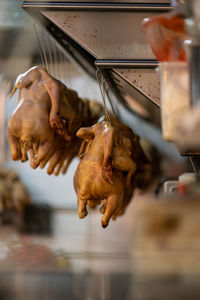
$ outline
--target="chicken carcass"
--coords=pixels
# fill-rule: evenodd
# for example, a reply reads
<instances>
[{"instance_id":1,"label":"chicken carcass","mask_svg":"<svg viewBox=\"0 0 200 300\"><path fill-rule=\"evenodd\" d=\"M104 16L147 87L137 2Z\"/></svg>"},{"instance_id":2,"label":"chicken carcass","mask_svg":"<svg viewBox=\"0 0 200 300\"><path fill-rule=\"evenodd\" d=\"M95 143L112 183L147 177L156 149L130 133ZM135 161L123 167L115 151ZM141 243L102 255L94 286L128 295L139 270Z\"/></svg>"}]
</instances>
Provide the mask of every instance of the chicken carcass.
<instances>
[{"instance_id":1,"label":"chicken carcass","mask_svg":"<svg viewBox=\"0 0 200 300\"><path fill-rule=\"evenodd\" d=\"M140 146L138 137L134 135L130 128L113 118L112 119L112 125L108 122L102 121L91 127L80 128L76 135L87 141L89 145L86 149L86 153L79 164L74 176L74 185L77 195L79 211L79 217L84 218L87 214L86 206L93 207L99 204L104 200L106 201L100 209L101 213L103 213L102 224L103 228L107 226L111 217L114 219L118 216L124 213L126 207L131 200L134 188L137 184L137 175L141 167L141 158L144 154Z\"/></svg>"}]
</instances>

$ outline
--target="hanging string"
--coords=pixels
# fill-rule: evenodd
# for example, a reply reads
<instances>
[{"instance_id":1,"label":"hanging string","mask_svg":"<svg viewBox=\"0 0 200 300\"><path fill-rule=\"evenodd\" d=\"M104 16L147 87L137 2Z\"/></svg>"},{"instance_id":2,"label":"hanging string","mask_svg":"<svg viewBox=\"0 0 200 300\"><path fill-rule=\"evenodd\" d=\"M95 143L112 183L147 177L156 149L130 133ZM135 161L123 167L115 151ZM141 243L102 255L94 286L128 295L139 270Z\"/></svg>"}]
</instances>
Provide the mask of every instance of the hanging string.
<instances>
[{"instance_id":1,"label":"hanging string","mask_svg":"<svg viewBox=\"0 0 200 300\"><path fill-rule=\"evenodd\" d=\"M54 62L55 76L57 79L59 76L58 64L58 60L57 51L56 43L54 40L53 45Z\"/></svg>"},{"instance_id":2,"label":"hanging string","mask_svg":"<svg viewBox=\"0 0 200 300\"><path fill-rule=\"evenodd\" d=\"M116 106L116 101L112 101L110 96L109 91L110 90L108 86L108 90L106 87L106 82L104 78L104 87L106 94L107 97L112 110L114 115L120 120L121 119L119 110L117 104Z\"/></svg>"},{"instance_id":3,"label":"hanging string","mask_svg":"<svg viewBox=\"0 0 200 300\"><path fill-rule=\"evenodd\" d=\"M105 94L104 83L101 87L102 77L102 76L98 69L97 68L96 76L99 86L103 102L104 106L105 116L106 116L106 120L111 124L111 120L107 109L105 98Z\"/></svg>"},{"instance_id":4,"label":"hanging string","mask_svg":"<svg viewBox=\"0 0 200 300\"><path fill-rule=\"evenodd\" d=\"M47 58L46 50L45 45L44 35L44 31L41 27L41 41L44 58L46 71L47 70L49 73L49 66Z\"/></svg>"},{"instance_id":5,"label":"hanging string","mask_svg":"<svg viewBox=\"0 0 200 300\"><path fill-rule=\"evenodd\" d=\"M64 68L66 79L66 83L68 87L68 88L72 88L72 69L73 65L71 63L66 57L65 55L66 62L65 60L65 62L66 66L65 64L65 70Z\"/></svg>"},{"instance_id":6,"label":"hanging string","mask_svg":"<svg viewBox=\"0 0 200 300\"><path fill-rule=\"evenodd\" d=\"M50 39L49 34L46 33L46 37L47 45L48 53L50 65L50 69L49 72L51 69L51 75L55 76L54 71L53 65L53 61L52 52L50 46Z\"/></svg>"},{"instance_id":7,"label":"hanging string","mask_svg":"<svg viewBox=\"0 0 200 300\"><path fill-rule=\"evenodd\" d=\"M45 67L44 57L43 57L41 45L38 34L38 31L35 23L33 23L36 36L38 46L39 50L42 63L43 67Z\"/></svg>"},{"instance_id":8,"label":"hanging string","mask_svg":"<svg viewBox=\"0 0 200 300\"><path fill-rule=\"evenodd\" d=\"M63 74L63 69L62 65L63 63L63 59L61 51L59 49L58 53L59 65L60 80L63 82L64 77Z\"/></svg>"},{"instance_id":9,"label":"hanging string","mask_svg":"<svg viewBox=\"0 0 200 300\"><path fill-rule=\"evenodd\" d=\"M69 60L67 56L65 51L63 51L64 65L63 64L64 68L64 73L66 85L69 87L71 87L71 67L73 67L73 66Z\"/></svg>"},{"instance_id":10,"label":"hanging string","mask_svg":"<svg viewBox=\"0 0 200 300\"><path fill-rule=\"evenodd\" d=\"M66 58L63 52L61 52L62 62L62 71L63 77L63 81L66 85L66 79L67 77L66 70L65 66Z\"/></svg>"}]
</instances>

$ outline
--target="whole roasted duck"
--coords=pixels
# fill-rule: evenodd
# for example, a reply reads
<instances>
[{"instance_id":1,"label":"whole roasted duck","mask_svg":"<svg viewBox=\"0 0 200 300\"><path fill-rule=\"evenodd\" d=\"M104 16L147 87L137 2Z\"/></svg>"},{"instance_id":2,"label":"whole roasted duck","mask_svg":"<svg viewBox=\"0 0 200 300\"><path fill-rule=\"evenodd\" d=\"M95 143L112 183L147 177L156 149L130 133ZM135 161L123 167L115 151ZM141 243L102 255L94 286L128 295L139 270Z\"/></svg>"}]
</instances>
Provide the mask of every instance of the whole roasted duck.
<instances>
[{"instance_id":1,"label":"whole roasted duck","mask_svg":"<svg viewBox=\"0 0 200 300\"><path fill-rule=\"evenodd\" d=\"M132 130L114 118L112 118L112 125L106 121L102 121L91 127L80 128L76 135L89 143L86 148L86 152L79 164L74 176L74 185L77 195L79 211L79 217L84 218L87 214L87 206L92 207L104 202L99 211L103 213L102 224L103 228L107 226L111 217L114 219L118 216L124 213L125 210L132 197L134 188L137 186L137 178L142 169L144 163L149 163L139 143L139 139L132 131Z\"/></svg>"}]
</instances>

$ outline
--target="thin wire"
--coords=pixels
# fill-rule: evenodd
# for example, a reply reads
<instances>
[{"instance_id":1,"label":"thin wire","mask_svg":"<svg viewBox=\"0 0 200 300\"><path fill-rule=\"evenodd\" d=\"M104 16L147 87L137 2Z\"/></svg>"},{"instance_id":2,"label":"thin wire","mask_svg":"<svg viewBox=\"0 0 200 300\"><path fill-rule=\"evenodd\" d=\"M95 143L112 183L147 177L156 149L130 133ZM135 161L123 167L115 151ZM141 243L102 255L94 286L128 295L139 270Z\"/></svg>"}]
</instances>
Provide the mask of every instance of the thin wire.
<instances>
[{"instance_id":1,"label":"thin wire","mask_svg":"<svg viewBox=\"0 0 200 300\"><path fill-rule=\"evenodd\" d=\"M101 84L102 76L97 68L96 76L99 86L103 102L104 106L104 109L107 121L111 124L111 119L110 119L108 111L106 105L105 97L104 92L106 92L102 89Z\"/></svg>"},{"instance_id":2,"label":"thin wire","mask_svg":"<svg viewBox=\"0 0 200 300\"><path fill-rule=\"evenodd\" d=\"M62 70L63 76L63 81L66 85L66 81L67 75L65 65L66 58L63 52L61 53L62 59L62 63L63 61L62 65L62 69L63 71Z\"/></svg>"},{"instance_id":3,"label":"thin wire","mask_svg":"<svg viewBox=\"0 0 200 300\"><path fill-rule=\"evenodd\" d=\"M42 28L41 30L41 36L42 48L44 56L45 66L45 67L49 73L49 68L46 52L45 45L44 36L44 32Z\"/></svg>"},{"instance_id":4,"label":"thin wire","mask_svg":"<svg viewBox=\"0 0 200 300\"><path fill-rule=\"evenodd\" d=\"M47 42L47 46L49 58L51 73L54 77L55 76L53 66L53 61L52 54L50 46L50 39L48 34L46 32L46 34L47 40L46 38Z\"/></svg>"},{"instance_id":5,"label":"thin wire","mask_svg":"<svg viewBox=\"0 0 200 300\"><path fill-rule=\"evenodd\" d=\"M60 80L63 82L63 78L64 78L63 74L62 61L62 54L60 50L58 50L58 54L59 64Z\"/></svg>"},{"instance_id":6,"label":"thin wire","mask_svg":"<svg viewBox=\"0 0 200 300\"><path fill-rule=\"evenodd\" d=\"M33 23L35 32L38 45L39 50L42 63L43 67L45 67L44 59L42 53L42 51L39 39L37 28L35 23Z\"/></svg>"},{"instance_id":7,"label":"thin wire","mask_svg":"<svg viewBox=\"0 0 200 300\"><path fill-rule=\"evenodd\" d=\"M52 37L51 39L50 37L51 45L51 49L53 64L53 75L56 79L57 77L56 65L55 58L55 42Z\"/></svg>"},{"instance_id":8,"label":"thin wire","mask_svg":"<svg viewBox=\"0 0 200 300\"><path fill-rule=\"evenodd\" d=\"M106 94L108 99L113 112L116 117L120 120L121 118L119 110L117 104L116 106L116 102L114 100L115 105L113 105L113 100L112 102L111 98L109 94L109 90L105 88Z\"/></svg>"},{"instance_id":9,"label":"thin wire","mask_svg":"<svg viewBox=\"0 0 200 300\"><path fill-rule=\"evenodd\" d=\"M109 102L111 108L114 115L119 118L119 113L118 109L115 110L112 102L107 89L106 88L106 82L104 78L103 80L103 87Z\"/></svg>"},{"instance_id":10,"label":"thin wire","mask_svg":"<svg viewBox=\"0 0 200 300\"><path fill-rule=\"evenodd\" d=\"M57 43L53 42L53 47L54 59L55 73L55 77L58 78L59 76L58 64L57 49L56 44Z\"/></svg>"}]
</instances>

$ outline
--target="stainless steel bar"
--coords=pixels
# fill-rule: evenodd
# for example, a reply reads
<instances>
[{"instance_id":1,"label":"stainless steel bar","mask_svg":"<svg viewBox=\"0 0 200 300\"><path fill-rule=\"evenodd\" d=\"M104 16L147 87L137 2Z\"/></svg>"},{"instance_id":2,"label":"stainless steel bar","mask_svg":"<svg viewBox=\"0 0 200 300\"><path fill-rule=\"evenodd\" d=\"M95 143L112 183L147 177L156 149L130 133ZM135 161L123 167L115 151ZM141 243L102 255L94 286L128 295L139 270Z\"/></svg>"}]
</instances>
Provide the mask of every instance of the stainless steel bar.
<instances>
[{"instance_id":1,"label":"stainless steel bar","mask_svg":"<svg viewBox=\"0 0 200 300\"><path fill-rule=\"evenodd\" d=\"M158 61L156 60L121 60L103 59L101 60L96 60L95 63L96 67L106 69L113 69L111 68L118 69L123 69L128 68L128 69L132 68L136 69L149 68L156 68L158 65Z\"/></svg>"},{"instance_id":2,"label":"stainless steel bar","mask_svg":"<svg viewBox=\"0 0 200 300\"><path fill-rule=\"evenodd\" d=\"M193 106L199 103L200 101L200 85L199 81L200 67L200 45L191 45L190 50L189 68L190 70L190 83L191 101Z\"/></svg>"},{"instance_id":3,"label":"stainless steel bar","mask_svg":"<svg viewBox=\"0 0 200 300\"><path fill-rule=\"evenodd\" d=\"M100 11L98 10L109 11L113 10L116 11L167 11L171 9L171 5L170 4L156 3L152 3L148 4L144 3L139 4L137 3L103 3L87 2L83 3L75 2L77 3L67 2L43 2L25 1L22 3L22 7L25 8L45 9L46 10L52 9L61 10L82 10L86 11L91 10Z\"/></svg>"}]
</instances>

